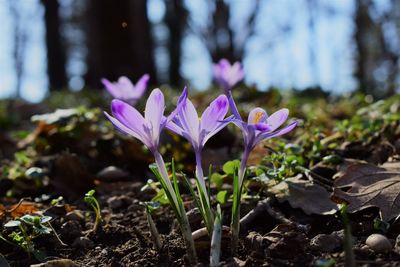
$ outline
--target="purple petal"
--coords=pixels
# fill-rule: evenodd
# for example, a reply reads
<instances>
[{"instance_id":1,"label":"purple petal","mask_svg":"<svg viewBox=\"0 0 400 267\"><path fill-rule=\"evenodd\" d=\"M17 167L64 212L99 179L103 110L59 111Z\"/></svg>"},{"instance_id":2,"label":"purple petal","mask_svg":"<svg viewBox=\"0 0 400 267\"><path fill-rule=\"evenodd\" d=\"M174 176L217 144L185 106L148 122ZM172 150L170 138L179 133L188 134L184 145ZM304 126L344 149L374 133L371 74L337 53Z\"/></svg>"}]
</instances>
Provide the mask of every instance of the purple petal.
<instances>
[{"instance_id":1,"label":"purple petal","mask_svg":"<svg viewBox=\"0 0 400 267\"><path fill-rule=\"evenodd\" d=\"M188 94L188 90L186 86L185 86L182 92L182 93L178 99L177 104L177 105L174 111L172 111L170 115L167 118L166 123L167 123L175 118L176 116L181 110L185 104Z\"/></svg>"},{"instance_id":2,"label":"purple petal","mask_svg":"<svg viewBox=\"0 0 400 267\"><path fill-rule=\"evenodd\" d=\"M165 127L168 129L181 136L184 136L184 130L176 124L174 122L170 121L168 122L167 122Z\"/></svg>"},{"instance_id":3,"label":"purple petal","mask_svg":"<svg viewBox=\"0 0 400 267\"><path fill-rule=\"evenodd\" d=\"M141 97L144 93L147 87L148 82L150 78L151 77L147 74L145 74L138 80L135 86L134 95L136 99L142 98Z\"/></svg>"},{"instance_id":4,"label":"purple petal","mask_svg":"<svg viewBox=\"0 0 400 267\"><path fill-rule=\"evenodd\" d=\"M265 123L257 123L252 125L256 130L264 132L266 131L270 131L271 128L270 125L269 125Z\"/></svg>"},{"instance_id":5,"label":"purple petal","mask_svg":"<svg viewBox=\"0 0 400 267\"><path fill-rule=\"evenodd\" d=\"M135 132L141 136L145 135L144 134L143 130L143 126L145 123L145 121L142 115L134 108L128 104L120 100L114 99L111 104L111 107L113 115L116 119L128 128Z\"/></svg>"},{"instance_id":6,"label":"purple petal","mask_svg":"<svg viewBox=\"0 0 400 267\"><path fill-rule=\"evenodd\" d=\"M106 112L104 112L104 113L114 126L119 130L124 133L132 136L138 139L144 143L145 140L142 140L142 136L137 133L129 128L127 127L118 120L110 115ZM147 145L146 143L145 145Z\"/></svg>"},{"instance_id":7,"label":"purple petal","mask_svg":"<svg viewBox=\"0 0 400 267\"><path fill-rule=\"evenodd\" d=\"M255 145L263 140L269 139L271 138L280 136L290 132L291 131L297 126L298 122L296 121L294 122L291 123L291 124L284 128L277 131L273 132L262 133L258 135L255 141Z\"/></svg>"},{"instance_id":8,"label":"purple petal","mask_svg":"<svg viewBox=\"0 0 400 267\"><path fill-rule=\"evenodd\" d=\"M154 89L151 93L147 101L145 109L145 121L150 124L150 128L153 142L158 142L160 134L160 129L164 111L165 109L164 96L162 92L158 89Z\"/></svg>"},{"instance_id":9,"label":"purple petal","mask_svg":"<svg viewBox=\"0 0 400 267\"><path fill-rule=\"evenodd\" d=\"M134 86L130 80L130 79L124 76L120 76L122 77L119 77L118 82L113 84L116 86L120 92L121 96L121 100L131 100L136 98L135 95L135 90Z\"/></svg>"},{"instance_id":10,"label":"purple petal","mask_svg":"<svg viewBox=\"0 0 400 267\"><path fill-rule=\"evenodd\" d=\"M227 76L226 78L230 87L232 87L242 80L244 77L244 72L242 66L240 62L235 62L230 68L228 72L227 71Z\"/></svg>"},{"instance_id":11,"label":"purple petal","mask_svg":"<svg viewBox=\"0 0 400 267\"><path fill-rule=\"evenodd\" d=\"M203 113L201 118L200 131L204 131L209 132L216 128L224 118L228 111L229 106L227 97L224 95L220 95L207 107Z\"/></svg>"},{"instance_id":12,"label":"purple petal","mask_svg":"<svg viewBox=\"0 0 400 267\"><path fill-rule=\"evenodd\" d=\"M279 110L274 113L269 117L268 116L267 123L271 126L271 130L269 131L273 131L280 127L287 119L289 114L289 110L285 108Z\"/></svg>"},{"instance_id":13,"label":"purple petal","mask_svg":"<svg viewBox=\"0 0 400 267\"><path fill-rule=\"evenodd\" d=\"M217 65L218 65L218 66L221 70L225 70L231 67L231 65L229 61L226 59L224 58L220 60Z\"/></svg>"},{"instance_id":14,"label":"purple petal","mask_svg":"<svg viewBox=\"0 0 400 267\"><path fill-rule=\"evenodd\" d=\"M199 145L199 120L197 112L192 102L188 99L186 99L180 111L177 115L176 120L178 120L180 124L184 130L188 135L191 138L187 141L189 141L196 146L197 145Z\"/></svg>"},{"instance_id":15,"label":"purple petal","mask_svg":"<svg viewBox=\"0 0 400 267\"><path fill-rule=\"evenodd\" d=\"M229 91L227 92L228 96L228 99L230 107L232 113L238 120L242 120L242 119L235 103L231 92Z\"/></svg>"},{"instance_id":16,"label":"purple petal","mask_svg":"<svg viewBox=\"0 0 400 267\"><path fill-rule=\"evenodd\" d=\"M248 118L248 124L256 124L261 123L265 124L267 121L268 117L267 113L264 109L257 107L250 111Z\"/></svg>"},{"instance_id":17,"label":"purple petal","mask_svg":"<svg viewBox=\"0 0 400 267\"><path fill-rule=\"evenodd\" d=\"M108 80L104 78L102 79L101 80L102 84L103 84L108 92L115 98L121 98L121 94L119 89L111 82Z\"/></svg>"},{"instance_id":18,"label":"purple petal","mask_svg":"<svg viewBox=\"0 0 400 267\"><path fill-rule=\"evenodd\" d=\"M235 117L232 121L233 123L243 131L245 131L243 132L247 131L247 124L243 121L236 118Z\"/></svg>"},{"instance_id":19,"label":"purple petal","mask_svg":"<svg viewBox=\"0 0 400 267\"><path fill-rule=\"evenodd\" d=\"M233 116L229 117L229 118L219 122L217 126L211 131L204 136L201 141L201 146L204 146L209 139L220 131L229 124L229 123L234 121L234 117Z\"/></svg>"}]
</instances>

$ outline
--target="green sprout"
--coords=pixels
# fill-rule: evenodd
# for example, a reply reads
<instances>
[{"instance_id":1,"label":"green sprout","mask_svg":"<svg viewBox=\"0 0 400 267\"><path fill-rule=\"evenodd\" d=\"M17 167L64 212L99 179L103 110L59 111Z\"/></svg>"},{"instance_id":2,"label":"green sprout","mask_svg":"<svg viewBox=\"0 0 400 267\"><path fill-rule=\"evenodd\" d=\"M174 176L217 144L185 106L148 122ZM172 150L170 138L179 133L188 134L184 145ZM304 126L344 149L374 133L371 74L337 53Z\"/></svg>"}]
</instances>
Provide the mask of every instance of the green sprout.
<instances>
[{"instance_id":1,"label":"green sprout","mask_svg":"<svg viewBox=\"0 0 400 267\"><path fill-rule=\"evenodd\" d=\"M151 214L153 212L160 207L160 203L158 202L143 202L140 204L144 205L145 209L146 218L148 223L153 243L154 247L157 251L160 251L162 247L162 243L161 242L159 233L153 220Z\"/></svg>"},{"instance_id":2,"label":"green sprout","mask_svg":"<svg viewBox=\"0 0 400 267\"><path fill-rule=\"evenodd\" d=\"M8 243L15 245L19 247L29 254L33 254L37 260L42 261L45 259L45 255L43 251L36 249L34 241L37 237L44 235L50 234L54 231L50 224L52 217L48 216L42 216L28 215L28 214L16 219L8 221L3 227L10 228L15 228L19 229L14 231L8 235L11 241L7 239L0 235L0 239Z\"/></svg>"},{"instance_id":3,"label":"green sprout","mask_svg":"<svg viewBox=\"0 0 400 267\"><path fill-rule=\"evenodd\" d=\"M102 220L101 211L99 203L95 197L94 198L95 190L94 191L93 189L88 192L85 195L84 199L87 204L91 206L95 213L95 221L94 225L92 229L92 232L96 232Z\"/></svg>"},{"instance_id":4,"label":"green sprout","mask_svg":"<svg viewBox=\"0 0 400 267\"><path fill-rule=\"evenodd\" d=\"M353 239L351 234L351 230L348 217L347 210L348 207L347 204L340 204L339 207L340 214L344 228L344 241L345 261L345 266L348 267L352 267L356 266L355 261L355 256L352 248L353 244Z\"/></svg>"}]
</instances>

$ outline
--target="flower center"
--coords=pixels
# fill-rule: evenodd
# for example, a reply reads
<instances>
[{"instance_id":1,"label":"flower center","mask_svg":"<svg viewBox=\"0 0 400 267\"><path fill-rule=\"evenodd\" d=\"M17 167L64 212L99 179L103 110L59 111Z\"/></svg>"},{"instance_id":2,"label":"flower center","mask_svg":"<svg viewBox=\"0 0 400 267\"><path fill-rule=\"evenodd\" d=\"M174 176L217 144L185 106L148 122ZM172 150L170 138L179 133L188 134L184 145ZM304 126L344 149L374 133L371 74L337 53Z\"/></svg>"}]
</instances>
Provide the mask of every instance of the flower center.
<instances>
[{"instance_id":1,"label":"flower center","mask_svg":"<svg viewBox=\"0 0 400 267\"><path fill-rule=\"evenodd\" d=\"M252 120L252 124L255 124L260 122L260 120L266 115L263 112L259 111L257 111L253 116Z\"/></svg>"}]
</instances>

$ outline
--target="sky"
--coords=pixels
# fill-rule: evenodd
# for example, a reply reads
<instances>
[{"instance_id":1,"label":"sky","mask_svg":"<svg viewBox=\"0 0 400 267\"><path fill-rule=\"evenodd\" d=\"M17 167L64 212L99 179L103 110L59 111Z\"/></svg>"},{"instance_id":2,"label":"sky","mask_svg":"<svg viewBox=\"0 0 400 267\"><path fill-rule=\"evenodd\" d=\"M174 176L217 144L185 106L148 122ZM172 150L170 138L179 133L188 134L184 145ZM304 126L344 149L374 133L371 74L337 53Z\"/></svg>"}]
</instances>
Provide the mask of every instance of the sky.
<instances>
[{"instance_id":1,"label":"sky","mask_svg":"<svg viewBox=\"0 0 400 267\"><path fill-rule=\"evenodd\" d=\"M326 90L339 94L356 89L356 82L352 76L355 50L352 44L354 1L344 0L317 0L318 8L311 9L315 18L315 29L311 32L309 28L309 9L307 0L272 0L270 1L260 1L259 14L256 19L256 32L247 42L243 62L246 75L245 82L250 85L255 85L261 90L265 90L272 86L283 88L303 88L319 85ZM39 0L24 0L19 2L20 26L26 30L27 45L24 52L25 61L23 66L24 74L21 88L21 96L31 102L39 102L46 96L48 83L46 71L45 32L42 7ZM188 33L183 42L183 53L181 73L194 89L205 90L212 82L212 63L205 46L197 35ZM15 22L10 14L9 0L0 0L0 21L2 21L2 33L0 41L0 98L15 96L16 75L13 58L13 28ZM210 16L207 12L206 1L200 0L186 0L185 4L193 24L199 27L206 27ZM243 20L251 10L254 1L242 0L230 0L232 16L230 23L234 29L241 29ZM84 52L80 52L69 64L70 86L79 90L83 85L82 76L85 70L83 59ZM156 24L160 22L165 12L163 0L148 0L148 14L152 23ZM156 58L157 64L162 66L168 63L165 49L160 50ZM72 0L60 0L65 13ZM290 30L286 33L281 30L288 27L290 21ZM242 37L238 34L235 38Z\"/></svg>"}]
</instances>

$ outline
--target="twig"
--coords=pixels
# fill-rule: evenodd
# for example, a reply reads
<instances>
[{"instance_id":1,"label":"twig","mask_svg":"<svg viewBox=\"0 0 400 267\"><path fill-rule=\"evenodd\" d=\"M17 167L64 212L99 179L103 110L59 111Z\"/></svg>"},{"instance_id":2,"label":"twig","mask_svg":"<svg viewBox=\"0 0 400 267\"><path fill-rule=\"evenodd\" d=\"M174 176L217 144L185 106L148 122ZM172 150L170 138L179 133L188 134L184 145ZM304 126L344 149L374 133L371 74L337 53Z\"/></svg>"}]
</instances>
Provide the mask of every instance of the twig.
<instances>
[{"instance_id":1,"label":"twig","mask_svg":"<svg viewBox=\"0 0 400 267\"><path fill-rule=\"evenodd\" d=\"M203 237L208 236L208 232L206 227L205 227L198 229L192 232L192 234L193 240L197 240ZM230 230L231 229L227 226L222 225L222 231L225 232L229 232Z\"/></svg>"},{"instance_id":2,"label":"twig","mask_svg":"<svg viewBox=\"0 0 400 267\"><path fill-rule=\"evenodd\" d=\"M272 209L271 205L270 205L272 201L270 197L267 197L267 198L259 202L258 203L256 207L243 217L240 221L240 227L244 232L248 229L250 224L259 216L263 215L263 213L267 212L268 214L280 223L286 224L293 225L300 230L306 233L309 229L309 225L305 225L299 224L288 219L281 213Z\"/></svg>"}]
</instances>

